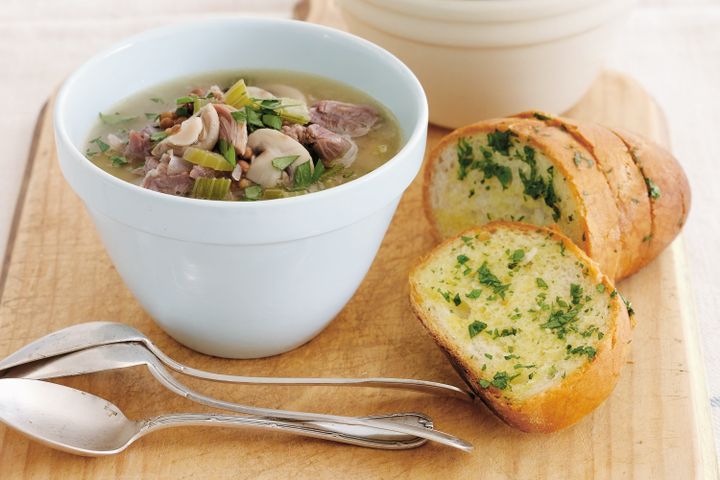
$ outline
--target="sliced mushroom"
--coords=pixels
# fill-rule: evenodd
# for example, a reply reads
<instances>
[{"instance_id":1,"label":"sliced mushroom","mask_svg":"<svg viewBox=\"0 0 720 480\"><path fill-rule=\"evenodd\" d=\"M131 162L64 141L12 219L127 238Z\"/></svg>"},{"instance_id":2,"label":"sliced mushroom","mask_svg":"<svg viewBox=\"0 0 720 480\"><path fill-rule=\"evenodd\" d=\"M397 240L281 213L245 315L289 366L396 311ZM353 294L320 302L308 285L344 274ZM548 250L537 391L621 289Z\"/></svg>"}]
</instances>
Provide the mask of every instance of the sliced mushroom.
<instances>
[{"instance_id":1,"label":"sliced mushroom","mask_svg":"<svg viewBox=\"0 0 720 480\"><path fill-rule=\"evenodd\" d=\"M219 133L220 124L218 115L212 104L208 104L203 107L191 117L181 123L180 128L176 133L167 137L153 148L152 154L158 157L171 148L179 155L183 155L186 148L190 146L211 151L217 141Z\"/></svg>"},{"instance_id":2,"label":"sliced mushroom","mask_svg":"<svg viewBox=\"0 0 720 480\"><path fill-rule=\"evenodd\" d=\"M276 186L283 182L283 172L272 165L272 161L277 157L295 156L299 157L286 168L288 180L292 182L295 169L306 162L310 162L311 172L314 167L310 154L301 144L292 138L276 130L270 129L259 129L248 136L248 147L254 151L254 156L246 176L250 180L266 188Z\"/></svg>"},{"instance_id":3,"label":"sliced mushroom","mask_svg":"<svg viewBox=\"0 0 720 480\"><path fill-rule=\"evenodd\" d=\"M288 85L282 84L273 84L271 85L265 85L265 90L269 92L276 97L284 97L293 99L303 103L307 105L307 100L305 95L301 91L294 87Z\"/></svg>"},{"instance_id":4,"label":"sliced mushroom","mask_svg":"<svg viewBox=\"0 0 720 480\"><path fill-rule=\"evenodd\" d=\"M203 128L198 138L198 142L194 146L201 149L208 150L212 150L217 142L219 135L220 123L218 114L213 104L209 103L201 108L198 113L202 120Z\"/></svg>"},{"instance_id":5,"label":"sliced mushroom","mask_svg":"<svg viewBox=\"0 0 720 480\"><path fill-rule=\"evenodd\" d=\"M238 155L243 156L247 145L248 136L246 122L237 122L231 113L237 110L231 106L223 104L213 104L218 115L220 124L219 138L227 141L232 145Z\"/></svg>"}]
</instances>

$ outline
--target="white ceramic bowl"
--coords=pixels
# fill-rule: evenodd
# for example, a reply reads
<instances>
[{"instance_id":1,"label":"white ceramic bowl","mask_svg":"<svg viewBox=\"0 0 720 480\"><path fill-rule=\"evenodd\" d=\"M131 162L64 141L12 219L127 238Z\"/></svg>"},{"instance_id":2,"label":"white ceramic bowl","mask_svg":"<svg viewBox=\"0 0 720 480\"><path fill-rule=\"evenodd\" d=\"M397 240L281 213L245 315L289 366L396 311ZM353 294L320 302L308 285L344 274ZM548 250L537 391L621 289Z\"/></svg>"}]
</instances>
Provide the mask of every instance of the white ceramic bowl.
<instances>
[{"instance_id":1,"label":"white ceramic bowl","mask_svg":"<svg viewBox=\"0 0 720 480\"><path fill-rule=\"evenodd\" d=\"M395 57L370 42L337 30L301 22L249 18L200 21L158 29L130 38L84 64L65 82L56 100L54 116L58 155L64 176L86 206L118 272L137 299L161 327L180 342L202 353L234 358L253 358L281 353L307 342L328 324L356 291L374 258L402 194L421 168L426 138L427 104L422 88L412 72ZM128 95L174 78L214 70L263 68L311 72L360 88L387 106L398 118L404 137L404 147L395 157L371 173L341 186L299 197L255 202L217 202L177 197L150 191L116 178L95 166L82 155L84 143L97 115Z\"/></svg>"},{"instance_id":2,"label":"white ceramic bowl","mask_svg":"<svg viewBox=\"0 0 720 480\"><path fill-rule=\"evenodd\" d=\"M537 109L557 113L565 111L578 101L597 75L624 14L633 0L337 0L350 31L384 47L404 61L417 75L428 95L430 106L430 120L437 125L454 128L487 118L503 116L529 109Z\"/></svg>"}]
</instances>

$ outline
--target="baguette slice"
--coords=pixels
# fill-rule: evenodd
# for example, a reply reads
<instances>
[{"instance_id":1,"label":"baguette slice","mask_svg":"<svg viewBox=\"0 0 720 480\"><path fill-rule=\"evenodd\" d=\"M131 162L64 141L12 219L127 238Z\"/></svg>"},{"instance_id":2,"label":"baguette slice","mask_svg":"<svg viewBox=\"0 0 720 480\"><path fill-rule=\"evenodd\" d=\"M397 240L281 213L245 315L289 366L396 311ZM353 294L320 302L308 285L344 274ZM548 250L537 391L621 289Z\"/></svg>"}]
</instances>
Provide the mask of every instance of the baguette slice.
<instances>
[{"instance_id":1,"label":"baguette slice","mask_svg":"<svg viewBox=\"0 0 720 480\"><path fill-rule=\"evenodd\" d=\"M612 392L625 359L631 337L631 324L626 307L610 280L598 270L597 265L567 237L550 229L520 223L494 222L470 229L438 246L413 269L409 277L411 305L417 316L473 390L507 424L527 432L552 432L574 424L602 403Z\"/></svg>"},{"instance_id":2,"label":"baguette slice","mask_svg":"<svg viewBox=\"0 0 720 480\"><path fill-rule=\"evenodd\" d=\"M618 255L618 262L615 279L623 278L637 271L656 256L648 254L652 232L652 218L650 200L645 180L640 169L636 164L625 142L609 129L595 123L583 122L564 117L560 117L544 112L530 111L515 115L515 117L540 119L550 126L559 128L571 135L589 151L592 159L603 173L614 196L619 213L619 224L621 235L620 242L622 254Z\"/></svg>"},{"instance_id":3,"label":"baguette slice","mask_svg":"<svg viewBox=\"0 0 720 480\"><path fill-rule=\"evenodd\" d=\"M473 225L481 225L494 220L521 221L540 226L555 226L598 262L603 272L615 281L631 275L655 258L675 237L684 223L690 206L690 192L688 182L678 162L664 149L628 132L614 132L594 123L575 121L538 112L526 112L513 117L483 121L457 130L444 137L429 156L425 169L424 207L437 239L448 238Z\"/></svg>"},{"instance_id":4,"label":"baguette slice","mask_svg":"<svg viewBox=\"0 0 720 480\"><path fill-rule=\"evenodd\" d=\"M459 129L444 137L431 153L425 171L425 210L438 238L448 238L471 226L496 220L519 221L541 226L555 225L600 264L604 272L614 279L618 272L618 251L620 243L619 212L605 177L591 160L592 154L565 132L551 127L537 119L509 118L484 121Z\"/></svg>"}]
</instances>

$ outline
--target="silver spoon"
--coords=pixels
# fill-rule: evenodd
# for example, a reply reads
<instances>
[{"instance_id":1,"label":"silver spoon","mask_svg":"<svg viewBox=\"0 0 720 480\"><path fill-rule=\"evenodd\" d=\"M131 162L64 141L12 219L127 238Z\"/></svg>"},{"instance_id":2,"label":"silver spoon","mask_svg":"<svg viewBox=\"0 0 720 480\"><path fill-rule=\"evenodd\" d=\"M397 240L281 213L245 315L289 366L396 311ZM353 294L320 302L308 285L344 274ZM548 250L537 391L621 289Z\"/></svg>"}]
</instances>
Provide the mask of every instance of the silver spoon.
<instances>
[{"instance_id":1,"label":"silver spoon","mask_svg":"<svg viewBox=\"0 0 720 480\"><path fill-rule=\"evenodd\" d=\"M253 377L219 374L196 369L179 363L162 352L150 339L133 327L120 323L99 321L74 325L49 334L36 340L0 361L0 376L4 370L27 363L92 347L103 345L128 342L138 342L150 351L163 363L174 371L201 379L240 384L305 385L317 385L398 388L427 392L447 394L467 400L472 400L476 398L475 394L468 390L437 382L411 379L389 378L311 378Z\"/></svg>"},{"instance_id":2,"label":"silver spoon","mask_svg":"<svg viewBox=\"0 0 720 480\"><path fill-rule=\"evenodd\" d=\"M399 424L389 421L343 416L290 411L248 406L219 400L189 389L170 374L156 356L138 343L117 343L90 348L18 366L6 371L5 377L12 378L46 379L87 374L96 372L142 366L146 366L157 380L164 386L173 392L195 402L209 406L245 414L286 420L331 422L370 427L417 436L466 451L472 450L472 445L460 439L440 431L428 429L414 425Z\"/></svg>"},{"instance_id":3,"label":"silver spoon","mask_svg":"<svg viewBox=\"0 0 720 480\"><path fill-rule=\"evenodd\" d=\"M158 416L142 420L130 420L113 404L97 396L65 386L36 380L0 378L0 421L31 438L51 447L74 454L89 456L105 456L121 452L143 435L165 428L183 426L203 426L244 427L273 430L365 447L384 449L410 449L424 444L427 440L416 437L384 437L361 427L328 423L300 423L279 421L261 418L229 415L190 413L177 413ZM423 415L416 415L414 419L407 417L406 421L429 421ZM382 419L387 417L368 417L375 419Z\"/></svg>"}]
</instances>

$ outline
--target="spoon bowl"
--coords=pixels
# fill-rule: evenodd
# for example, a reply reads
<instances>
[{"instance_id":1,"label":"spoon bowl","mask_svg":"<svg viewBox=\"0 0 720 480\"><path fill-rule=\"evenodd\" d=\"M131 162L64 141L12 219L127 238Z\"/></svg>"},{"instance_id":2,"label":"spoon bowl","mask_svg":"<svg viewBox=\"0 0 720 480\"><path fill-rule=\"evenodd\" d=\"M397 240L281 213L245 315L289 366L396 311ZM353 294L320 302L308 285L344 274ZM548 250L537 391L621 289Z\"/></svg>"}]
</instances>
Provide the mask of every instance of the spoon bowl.
<instances>
[{"instance_id":1,"label":"spoon bowl","mask_svg":"<svg viewBox=\"0 0 720 480\"><path fill-rule=\"evenodd\" d=\"M366 447L385 449L403 449L414 448L425 443L426 439L410 436L367 436L368 431L362 427L324 423L295 423L262 418L231 415L184 413L162 415L143 420L129 420L118 407L106 400L86 392L61 385L30 379L6 378L0 380L0 421L23 434L52 448L79 455L90 456L105 456L121 452L142 436L157 430L179 426L220 426L268 429ZM420 423L424 420L432 426L427 418L419 414L404 414L398 423L409 422ZM396 417L368 417L382 419Z\"/></svg>"}]
</instances>

